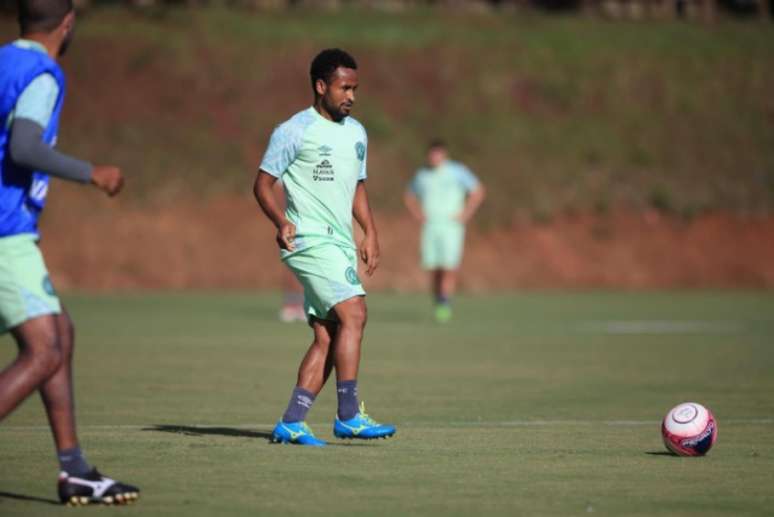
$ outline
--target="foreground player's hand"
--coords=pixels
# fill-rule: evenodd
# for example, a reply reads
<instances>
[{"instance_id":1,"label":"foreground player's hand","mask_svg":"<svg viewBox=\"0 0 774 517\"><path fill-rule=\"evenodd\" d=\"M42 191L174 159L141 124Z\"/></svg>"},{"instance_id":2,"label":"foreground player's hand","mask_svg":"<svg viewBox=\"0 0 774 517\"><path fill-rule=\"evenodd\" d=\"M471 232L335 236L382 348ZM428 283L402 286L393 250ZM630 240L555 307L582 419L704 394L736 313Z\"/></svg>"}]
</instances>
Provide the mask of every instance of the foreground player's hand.
<instances>
[{"instance_id":1,"label":"foreground player's hand","mask_svg":"<svg viewBox=\"0 0 774 517\"><path fill-rule=\"evenodd\" d=\"M124 178L119 168L114 166L94 166L92 170L91 183L112 197L118 194L122 189L124 185Z\"/></svg>"},{"instance_id":2,"label":"foreground player's hand","mask_svg":"<svg viewBox=\"0 0 774 517\"><path fill-rule=\"evenodd\" d=\"M291 223L286 221L279 227L276 239L280 248L289 251L295 251L295 246L294 242L296 234L296 227Z\"/></svg>"},{"instance_id":3,"label":"foreground player's hand","mask_svg":"<svg viewBox=\"0 0 774 517\"><path fill-rule=\"evenodd\" d=\"M361 258L366 265L366 273L371 277L379 263L380 253L378 241L375 235L366 235L360 245L359 251Z\"/></svg>"}]
</instances>

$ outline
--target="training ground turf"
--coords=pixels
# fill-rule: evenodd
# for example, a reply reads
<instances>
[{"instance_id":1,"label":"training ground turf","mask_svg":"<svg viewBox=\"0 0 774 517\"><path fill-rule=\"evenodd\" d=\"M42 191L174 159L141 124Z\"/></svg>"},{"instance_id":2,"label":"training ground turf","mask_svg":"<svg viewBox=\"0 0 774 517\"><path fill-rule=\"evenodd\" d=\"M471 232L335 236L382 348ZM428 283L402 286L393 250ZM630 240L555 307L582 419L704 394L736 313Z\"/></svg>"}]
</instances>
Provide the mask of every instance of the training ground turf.
<instances>
[{"instance_id":1,"label":"training ground turf","mask_svg":"<svg viewBox=\"0 0 774 517\"><path fill-rule=\"evenodd\" d=\"M397 437L373 442L335 442L323 450L269 444L267 438L292 389L296 366L310 338L304 326L276 322L276 296L236 294L178 294L65 297L78 327L76 374L81 441L90 461L109 474L141 486L142 500L131 508L80 510L54 507L56 464L41 404L36 396L0 425L0 515L155 515L174 516L269 515L492 515L771 515L774 510L774 295L768 293L693 292L689 293L618 294L544 293L459 298L454 322L442 327L432 323L430 306L422 296L370 296L370 313L359 390L374 418L398 424ZM719 422L719 442L705 459L668 456L660 440L659 420L672 405L691 399L712 408ZM330 439L336 397L329 385L314 406L309 420L319 437ZM13 358L13 342L0 338L0 361Z\"/></svg>"}]
</instances>

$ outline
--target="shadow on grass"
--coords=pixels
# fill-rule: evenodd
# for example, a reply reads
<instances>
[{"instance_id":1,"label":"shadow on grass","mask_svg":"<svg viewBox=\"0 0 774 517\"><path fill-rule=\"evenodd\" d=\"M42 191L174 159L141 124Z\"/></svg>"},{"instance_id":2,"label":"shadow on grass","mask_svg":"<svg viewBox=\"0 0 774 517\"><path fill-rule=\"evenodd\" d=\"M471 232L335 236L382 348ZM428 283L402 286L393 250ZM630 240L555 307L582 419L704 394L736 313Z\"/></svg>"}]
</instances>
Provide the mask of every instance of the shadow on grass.
<instances>
[{"instance_id":1,"label":"shadow on grass","mask_svg":"<svg viewBox=\"0 0 774 517\"><path fill-rule=\"evenodd\" d=\"M54 499L51 499L34 496L30 496L26 495L0 491L0 499L9 499L21 501L30 502L41 503L51 505L55 505L59 506L60 502Z\"/></svg>"},{"instance_id":2,"label":"shadow on grass","mask_svg":"<svg viewBox=\"0 0 774 517\"><path fill-rule=\"evenodd\" d=\"M653 456L660 456L675 457L679 457L678 455L670 451L647 451L645 454Z\"/></svg>"},{"instance_id":3,"label":"shadow on grass","mask_svg":"<svg viewBox=\"0 0 774 517\"><path fill-rule=\"evenodd\" d=\"M227 427L194 426L162 424L156 424L150 427L143 428L142 431L164 432L174 434L180 434L188 436L226 436L231 437L262 438L268 440L272 437L271 432Z\"/></svg>"},{"instance_id":4,"label":"shadow on grass","mask_svg":"<svg viewBox=\"0 0 774 517\"><path fill-rule=\"evenodd\" d=\"M161 432L191 436L219 436L253 438L261 438L266 440L271 443L272 432L268 431L260 431L236 428L224 427L196 426L165 424L155 424L152 426L143 428L142 431ZM372 446L380 440L372 440L367 442L347 440L339 442L328 442L329 446L347 447L368 446Z\"/></svg>"}]
</instances>

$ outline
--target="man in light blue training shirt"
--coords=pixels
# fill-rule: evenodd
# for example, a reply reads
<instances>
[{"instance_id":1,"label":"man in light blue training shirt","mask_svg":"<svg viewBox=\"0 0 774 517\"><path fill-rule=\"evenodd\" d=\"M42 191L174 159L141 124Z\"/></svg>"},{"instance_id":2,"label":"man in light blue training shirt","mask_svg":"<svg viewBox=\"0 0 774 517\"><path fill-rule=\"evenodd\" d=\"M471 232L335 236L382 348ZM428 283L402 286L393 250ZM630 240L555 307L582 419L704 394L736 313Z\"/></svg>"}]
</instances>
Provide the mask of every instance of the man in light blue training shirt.
<instances>
[{"instance_id":1,"label":"man in light blue training shirt","mask_svg":"<svg viewBox=\"0 0 774 517\"><path fill-rule=\"evenodd\" d=\"M73 326L54 289L37 243L39 239L38 219L46 201L50 176L82 183L90 183L112 196L122 190L123 178L119 168L111 166L97 166L68 156L55 150L66 85L64 74L57 61L67 48L72 36L75 20L72 0L19 0L19 21L22 38L0 48L0 334L10 332L18 344L19 354L15 361L0 373L0 421L10 413L35 390L40 392L54 438L60 467L58 492L61 503L76 505L95 503L120 504L134 501L140 492L137 488L108 478L88 464L80 448L75 427L72 381Z\"/></svg>"},{"instance_id":2,"label":"man in light blue training shirt","mask_svg":"<svg viewBox=\"0 0 774 517\"><path fill-rule=\"evenodd\" d=\"M421 249L422 267L430 272L433 293L436 306L435 318L441 323L450 321L452 314L450 301L456 287L457 273L463 255L465 226L477 211L485 196L484 188L474 174L462 164L448 159L447 149L443 142L435 141L429 146L427 158L428 166L419 170L413 179L404 197L405 204L413 217L422 224Z\"/></svg>"}]
</instances>

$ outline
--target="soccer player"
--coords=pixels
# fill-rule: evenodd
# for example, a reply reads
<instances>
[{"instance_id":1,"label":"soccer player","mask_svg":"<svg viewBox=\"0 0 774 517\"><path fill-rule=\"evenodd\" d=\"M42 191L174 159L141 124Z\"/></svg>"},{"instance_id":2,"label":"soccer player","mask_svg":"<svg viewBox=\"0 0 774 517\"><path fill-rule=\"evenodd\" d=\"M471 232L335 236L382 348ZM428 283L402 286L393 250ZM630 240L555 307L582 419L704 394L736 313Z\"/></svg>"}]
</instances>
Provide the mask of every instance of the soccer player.
<instances>
[{"instance_id":1,"label":"soccer player","mask_svg":"<svg viewBox=\"0 0 774 517\"><path fill-rule=\"evenodd\" d=\"M485 190L474 174L462 164L449 159L446 145L439 139L430 144L427 154L427 166L417 172L404 196L404 201L411 215L422 225L421 244L421 259L423 268L430 272L433 296L436 305L435 316L437 321L443 323L448 322L452 318L451 300L456 288L458 269L462 259L464 246L465 226L477 211L485 197Z\"/></svg>"},{"instance_id":2,"label":"soccer player","mask_svg":"<svg viewBox=\"0 0 774 517\"><path fill-rule=\"evenodd\" d=\"M75 17L71 0L20 0L19 7L21 38L0 48L0 333L10 332L19 347L17 359L0 373L0 421L36 390L40 392L55 442L61 471L58 482L58 495L63 503L78 505L93 503L123 504L134 501L140 495L137 488L105 477L89 464L80 448L76 432L72 380L72 362L74 342L74 328L66 310L62 307L50 280L39 247L38 218L44 206L48 189L49 175L76 182L90 183L112 196L122 190L123 178L119 169L112 166L95 166L55 151L60 115L65 94L65 77L56 60L66 51L73 33Z\"/></svg>"},{"instance_id":3,"label":"soccer player","mask_svg":"<svg viewBox=\"0 0 774 517\"><path fill-rule=\"evenodd\" d=\"M325 442L315 437L305 422L306 415L334 367L337 380L338 409L333 428L335 437L364 439L385 438L395 434L395 427L376 423L366 414L364 404L358 402L357 379L366 314L365 292L357 273L358 257L364 262L367 274L372 276L379 263L379 245L365 185L366 173L367 137L364 127L350 116L358 84L357 64L349 54L339 49L326 49L314 58L310 72L315 103L278 126L273 132L254 185L255 196L263 211L275 226L282 260L303 285L306 310L313 333L313 341L300 365L296 384L285 412L273 431L272 441L324 447ZM288 208L282 213L271 188L278 178L283 180ZM364 239L356 247L352 234L352 215L363 229Z\"/></svg>"}]
</instances>

